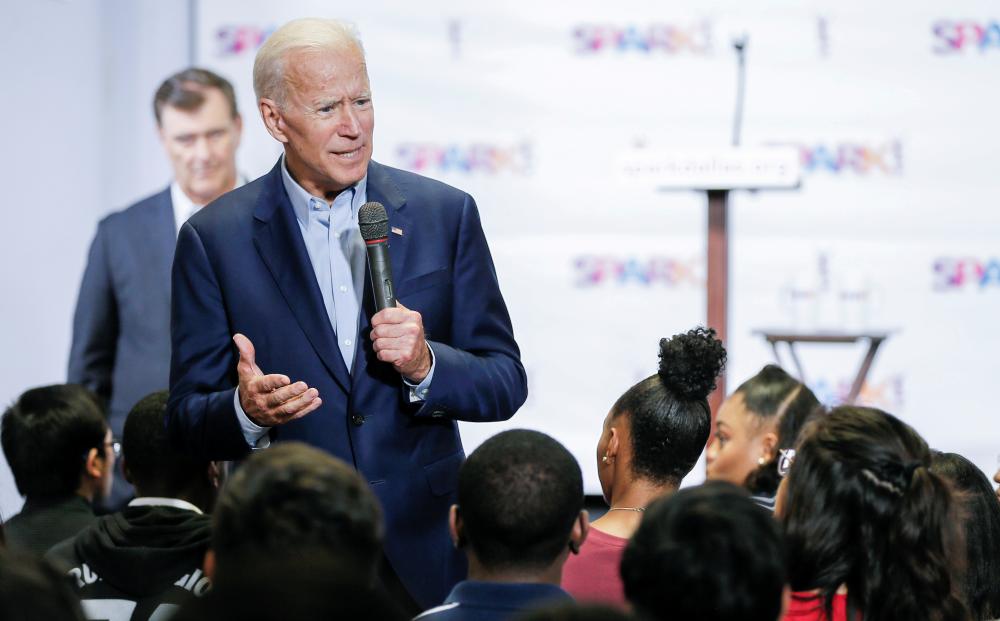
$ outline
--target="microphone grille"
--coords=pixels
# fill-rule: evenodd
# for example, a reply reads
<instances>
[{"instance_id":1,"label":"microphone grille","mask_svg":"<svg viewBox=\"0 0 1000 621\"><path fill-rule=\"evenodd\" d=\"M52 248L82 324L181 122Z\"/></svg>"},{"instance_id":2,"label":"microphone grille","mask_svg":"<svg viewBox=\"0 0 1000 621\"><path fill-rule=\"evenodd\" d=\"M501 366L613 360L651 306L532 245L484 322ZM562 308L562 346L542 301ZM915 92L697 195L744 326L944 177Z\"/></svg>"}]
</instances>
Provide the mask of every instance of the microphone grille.
<instances>
[{"instance_id":1,"label":"microphone grille","mask_svg":"<svg viewBox=\"0 0 1000 621\"><path fill-rule=\"evenodd\" d=\"M387 212L382 204L377 202L367 202L360 208L358 216L360 229L362 237L365 241L369 241L386 238L388 237L389 229Z\"/></svg>"}]
</instances>

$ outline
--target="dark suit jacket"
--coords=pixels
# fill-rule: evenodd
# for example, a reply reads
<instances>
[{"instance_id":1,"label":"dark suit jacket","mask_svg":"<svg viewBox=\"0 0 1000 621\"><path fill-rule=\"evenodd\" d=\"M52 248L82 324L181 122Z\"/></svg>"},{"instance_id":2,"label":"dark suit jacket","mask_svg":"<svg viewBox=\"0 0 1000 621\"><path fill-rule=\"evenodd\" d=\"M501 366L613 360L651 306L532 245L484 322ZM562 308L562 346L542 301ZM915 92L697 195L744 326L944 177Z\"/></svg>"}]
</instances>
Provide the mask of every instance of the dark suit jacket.
<instances>
[{"instance_id":1,"label":"dark suit jacket","mask_svg":"<svg viewBox=\"0 0 1000 621\"><path fill-rule=\"evenodd\" d=\"M170 272L176 238L176 228L169 188L101 220L92 244L74 315L73 336L68 369L68 382L85 385L107 403L113 433L120 438L125 417L134 404L149 393L167 388L169 377L170 343Z\"/></svg>"},{"instance_id":2,"label":"dark suit jacket","mask_svg":"<svg viewBox=\"0 0 1000 621\"><path fill-rule=\"evenodd\" d=\"M166 423L173 438L195 453L215 459L239 459L249 452L233 409L237 356L230 337L240 331L255 344L257 363L265 373L281 373L317 388L324 404L308 416L271 430L272 441L298 440L317 446L357 467L383 503L386 525L385 555L418 603L425 607L440 603L465 571L464 559L452 546L446 528L448 506L455 501L458 469L465 457L455 420L494 421L510 418L527 397L526 379L475 203L469 195L444 184L372 162L368 170L367 199L386 205L390 226L403 232L390 234L390 258L398 300L420 313L437 362L427 402L411 404L399 374L377 359L371 345L369 320L374 308L367 285L353 370L350 374L338 348L293 210L283 187L280 162L270 173L212 203L181 227L173 273L171 396Z\"/></svg>"},{"instance_id":3,"label":"dark suit jacket","mask_svg":"<svg viewBox=\"0 0 1000 621\"><path fill-rule=\"evenodd\" d=\"M28 498L21 511L3 524L6 547L12 550L19 550L41 557L51 548L66 539L74 536L97 520L90 503L82 497L74 493L64 497L40 499Z\"/></svg>"}]
</instances>

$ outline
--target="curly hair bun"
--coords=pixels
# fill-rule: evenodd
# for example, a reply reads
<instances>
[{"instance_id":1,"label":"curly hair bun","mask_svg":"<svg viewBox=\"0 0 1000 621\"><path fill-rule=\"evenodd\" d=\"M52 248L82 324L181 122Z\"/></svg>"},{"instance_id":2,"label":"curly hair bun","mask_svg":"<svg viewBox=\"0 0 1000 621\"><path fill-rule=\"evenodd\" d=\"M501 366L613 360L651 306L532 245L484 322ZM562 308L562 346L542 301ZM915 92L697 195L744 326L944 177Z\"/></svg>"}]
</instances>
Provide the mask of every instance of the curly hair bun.
<instances>
[{"instance_id":1,"label":"curly hair bun","mask_svg":"<svg viewBox=\"0 0 1000 621\"><path fill-rule=\"evenodd\" d=\"M715 329L698 327L685 333L675 335L669 339L665 338L660 340L659 366L658 374L668 390L681 400L704 400L716 387L716 380L725 365L727 354L721 341L717 339Z\"/></svg>"}]
</instances>

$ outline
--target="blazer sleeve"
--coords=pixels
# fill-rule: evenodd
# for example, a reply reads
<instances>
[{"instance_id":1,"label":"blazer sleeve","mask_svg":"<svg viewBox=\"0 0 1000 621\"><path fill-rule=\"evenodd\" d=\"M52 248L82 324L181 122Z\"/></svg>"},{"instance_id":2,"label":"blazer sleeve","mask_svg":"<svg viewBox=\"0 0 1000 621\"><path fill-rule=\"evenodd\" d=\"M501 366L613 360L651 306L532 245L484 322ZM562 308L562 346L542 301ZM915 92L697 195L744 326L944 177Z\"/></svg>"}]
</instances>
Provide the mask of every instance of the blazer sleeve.
<instances>
[{"instance_id":1,"label":"blazer sleeve","mask_svg":"<svg viewBox=\"0 0 1000 621\"><path fill-rule=\"evenodd\" d=\"M74 313L72 341L68 363L67 378L68 383L80 384L92 391L107 405L111 397L112 385L112 373L114 368L119 331L118 305L116 300L107 247L110 235L105 221L100 224L91 245Z\"/></svg>"},{"instance_id":2,"label":"blazer sleeve","mask_svg":"<svg viewBox=\"0 0 1000 621\"><path fill-rule=\"evenodd\" d=\"M194 227L186 222L179 234L172 271L171 332L172 349L170 379L170 392L165 423L167 432L174 444L199 457L220 460L240 459L250 450L241 430L234 408L234 394L237 383L236 369L237 359L232 341L222 292L202 240Z\"/></svg>"},{"instance_id":3,"label":"blazer sleeve","mask_svg":"<svg viewBox=\"0 0 1000 621\"><path fill-rule=\"evenodd\" d=\"M527 399L527 380L513 332L508 312L500 291L495 269L482 227L477 207L471 196L466 195L461 214L454 263L452 330L450 342L431 341L435 357L435 369L427 400L416 412L416 416L448 417L459 420L484 422L508 420Z\"/></svg>"}]
</instances>

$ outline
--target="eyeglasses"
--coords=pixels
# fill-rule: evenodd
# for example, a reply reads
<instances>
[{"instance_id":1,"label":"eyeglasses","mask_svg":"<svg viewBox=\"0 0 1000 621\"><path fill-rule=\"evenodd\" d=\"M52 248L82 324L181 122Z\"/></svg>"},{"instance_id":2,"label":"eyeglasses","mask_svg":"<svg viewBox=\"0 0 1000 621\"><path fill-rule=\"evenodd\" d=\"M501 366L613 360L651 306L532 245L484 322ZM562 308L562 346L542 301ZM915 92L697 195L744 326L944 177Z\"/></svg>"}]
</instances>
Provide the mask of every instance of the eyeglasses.
<instances>
[{"instance_id":1,"label":"eyeglasses","mask_svg":"<svg viewBox=\"0 0 1000 621\"><path fill-rule=\"evenodd\" d=\"M112 438L112 440L108 442L105 442L105 446L110 446L115 457L118 458L121 456L122 443L116 438Z\"/></svg>"},{"instance_id":2,"label":"eyeglasses","mask_svg":"<svg viewBox=\"0 0 1000 621\"><path fill-rule=\"evenodd\" d=\"M777 470L779 477L784 478L788 473L794 460L796 453L795 449L780 449L779 451L780 455L777 464Z\"/></svg>"}]
</instances>

